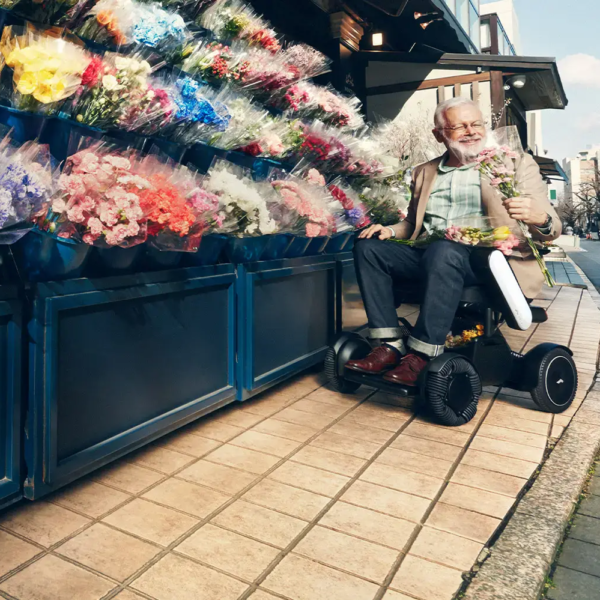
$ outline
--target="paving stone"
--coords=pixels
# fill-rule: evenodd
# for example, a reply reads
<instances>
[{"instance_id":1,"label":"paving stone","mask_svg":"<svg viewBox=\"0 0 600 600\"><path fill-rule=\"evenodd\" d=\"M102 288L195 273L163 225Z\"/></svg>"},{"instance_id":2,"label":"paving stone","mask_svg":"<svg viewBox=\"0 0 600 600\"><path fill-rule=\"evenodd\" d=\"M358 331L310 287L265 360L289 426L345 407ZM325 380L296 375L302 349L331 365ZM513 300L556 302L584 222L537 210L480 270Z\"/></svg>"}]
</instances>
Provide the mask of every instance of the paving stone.
<instances>
[{"instance_id":1,"label":"paving stone","mask_svg":"<svg viewBox=\"0 0 600 600\"><path fill-rule=\"evenodd\" d=\"M564 544L558 563L561 566L574 569L600 578L600 546L573 539L567 539Z\"/></svg>"},{"instance_id":2,"label":"paving stone","mask_svg":"<svg viewBox=\"0 0 600 600\"><path fill-rule=\"evenodd\" d=\"M584 499L580 506L579 513L585 515L600 518L600 496L592 495L585 499Z\"/></svg>"},{"instance_id":3,"label":"paving stone","mask_svg":"<svg viewBox=\"0 0 600 600\"><path fill-rule=\"evenodd\" d=\"M569 538L600 545L600 519L580 514L578 514L569 533Z\"/></svg>"},{"instance_id":4,"label":"paving stone","mask_svg":"<svg viewBox=\"0 0 600 600\"><path fill-rule=\"evenodd\" d=\"M555 572L553 580L555 585L547 594L548 600L591 600L597 597L598 591L600 588L600 579L574 570L558 567Z\"/></svg>"},{"instance_id":5,"label":"paving stone","mask_svg":"<svg viewBox=\"0 0 600 600\"><path fill-rule=\"evenodd\" d=\"M600 496L600 477L594 477L591 482L590 486L590 490L589 490L592 495L595 495Z\"/></svg>"}]
</instances>

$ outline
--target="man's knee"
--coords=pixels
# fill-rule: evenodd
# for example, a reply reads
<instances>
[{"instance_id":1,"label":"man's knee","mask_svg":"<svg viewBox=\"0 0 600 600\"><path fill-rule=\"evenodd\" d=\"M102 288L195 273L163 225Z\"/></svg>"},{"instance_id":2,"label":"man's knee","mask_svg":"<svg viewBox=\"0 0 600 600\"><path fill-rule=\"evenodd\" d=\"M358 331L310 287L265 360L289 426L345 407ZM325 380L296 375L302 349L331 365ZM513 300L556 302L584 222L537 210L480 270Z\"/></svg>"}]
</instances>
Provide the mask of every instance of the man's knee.
<instances>
[{"instance_id":1,"label":"man's knee","mask_svg":"<svg viewBox=\"0 0 600 600\"><path fill-rule=\"evenodd\" d=\"M423 256L422 262L428 271L445 269L449 267L462 268L467 268L469 264L470 252L470 247L454 242L442 240L433 243L428 247Z\"/></svg>"},{"instance_id":2,"label":"man's knee","mask_svg":"<svg viewBox=\"0 0 600 600\"><path fill-rule=\"evenodd\" d=\"M381 257L385 249L385 244L381 240L375 239L362 239L360 240L356 240L353 250L354 257L358 264L362 263L364 261L371 262Z\"/></svg>"}]
</instances>

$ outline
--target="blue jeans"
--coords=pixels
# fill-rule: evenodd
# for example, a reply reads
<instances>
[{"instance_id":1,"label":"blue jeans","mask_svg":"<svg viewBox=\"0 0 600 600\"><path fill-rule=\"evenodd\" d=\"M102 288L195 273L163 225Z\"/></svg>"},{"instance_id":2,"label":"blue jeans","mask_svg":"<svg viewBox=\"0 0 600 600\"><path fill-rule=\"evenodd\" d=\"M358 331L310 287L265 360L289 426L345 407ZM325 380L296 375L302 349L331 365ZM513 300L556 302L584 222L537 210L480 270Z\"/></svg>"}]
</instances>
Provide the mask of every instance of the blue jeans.
<instances>
[{"instance_id":1,"label":"blue jeans","mask_svg":"<svg viewBox=\"0 0 600 600\"><path fill-rule=\"evenodd\" d=\"M370 327L370 337L378 339L399 339L401 335L396 309L400 304L404 287L420 284L422 295L420 314L408 342L410 348L432 357L442 354L447 334L450 330L464 287L477 284L477 279L470 265L471 247L448 241L439 241L419 249L389 241L366 239L357 241L354 248L355 266L358 280Z\"/></svg>"}]
</instances>

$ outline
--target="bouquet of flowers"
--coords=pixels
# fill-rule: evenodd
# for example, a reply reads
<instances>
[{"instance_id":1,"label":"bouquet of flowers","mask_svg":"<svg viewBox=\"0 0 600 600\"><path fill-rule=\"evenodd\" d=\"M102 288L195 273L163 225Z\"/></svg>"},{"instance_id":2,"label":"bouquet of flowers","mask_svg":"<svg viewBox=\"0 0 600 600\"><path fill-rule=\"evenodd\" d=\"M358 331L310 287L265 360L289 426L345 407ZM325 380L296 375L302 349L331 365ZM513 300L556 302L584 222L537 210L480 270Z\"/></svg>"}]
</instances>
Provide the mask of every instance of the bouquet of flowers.
<instances>
[{"instance_id":1,"label":"bouquet of flowers","mask_svg":"<svg viewBox=\"0 0 600 600\"><path fill-rule=\"evenodd\" d=\"M272 234L278 231L278 224L272 217L268 207L267 194L267 187L254 182L248 177L244 176L242 169L224 161L219 160L211 167L203 186L206 191L219 196L221 203L225 208L225 225L230 232L240 237Z\"/></svg>"},{"instance_id":2,"label":"bouquet of flowers","mask_svg":"<svg viewBox=\"0 0 600 600\"><path fill-rule=\"evenodd\" d=\"M26 18L30 21L38 23L49 24L56 23L71 9L77 4L77 0L48 0L41 2L38 0L0 0L0 8L12 11Z\"/></svg>"},{"instance_id":3,"label":"bouquet of flowers","mask_svg":"<svg viewBox=\"0 0 600 600\"><path fill-rule=\"evenodd\" d=\"M477 159L481 174L489 178L492 186L496 188L505 199L515 198L520 196L515 174L516 168L516 161L520 155L507 146L485 148ZM548 286L553 287L555 284L551 275L547 268L538 248L533 240L528 226L524 222L517 220L518 225L522 234L527 241L529 249L535 258L543 274Z\"/></svg>"},{"instance_id":4,"label":"bouquet of flowers","mask_svg":"<svg viewBox=\"0 0 600 600\"><path fill-rule=\"evenodd\" d=\"M213 84L234 83L244 78L249 65L245 59L245 53L236 45L228 46L212 41L200 40L183 62L182 70L190 74L199 76L204 80Z\"/></svg>"},{"instance_id":5,"label":"bouquet of flowers","mask_svg":"<svg viewBox=\"0 0 600 600\"><path fill-rule=\"evenodd\" d=\"M62 33L57 31L38 32L30 28L21 35L15 35L11 26L4 28L0 42L0 47L5 63L13 72L11 90L5 90L14 107L22 110L52 112L64 100L75 93L81 82L82 75L90 61L90 56L83 48L63 38L51 35Z\"/></svg>"},{"instance_id":6,"label":"bouquet of flowers","mask_svg":"<svg viewBox=\"0 0 600 600\"><path fill-rule=\"evenodd\" d=\"M389 186L383 183L374 182L368 185L361 186L359 189L359 198L365 207L366 213L371 222L387 226L396 224L406 218L408 206L408 200L402 191Z\"/></svg>"},{"instance_id":7,"label":"bouquet of flowers","mask_svg":"<svg viewBox=\"0 0 600 600\"><path fill-rule=\"evenodd\" d=\"M153 67L140 55L128 57L113 53L107 53L102 59L98 55L92 59L82 76L82 84L72 102L71 113L78 122L103 129L109 129L115 127L133 128L131 124L139 114L155 103L155 93L150 89L149 76Z\"/></svg>"},{"instance_id":8,"label":"bouquet of flowers","mask_svg":"<svg viewBox=\"0 0 600 600\"><path fill-rule=\"evenodd\" d=\"M142 194L152 187L152 183L139 172L140 157L130 150L123 150L100 141L83 139L81 146L88 145L68 158L58 183L58 191L54 198L48 215L39 222L40 228L64 238L74 238L91 245L129 247L144 242L147 234L147 221L146 208L142 206Z\"/></svg>"},{"instance_id":9,"label":"bouquet of flowers","mask_svg":"<svg viewBox=\"0 0 600 600\"><path fill-rule=\"evenodd\" d=\"M55 187L55 168L48 147L31 141L19 146L13 144L7 134L0 142L0 244L9 244L19 240L33 225L35 220L46 213Z\"/></svg>"},{"instance_id":10,"label":"bouquet of flowers","mask_svg":"<svg viewBox=\"0 0 600 600\"><path fill-rule=\"evenodd\" d=\"M358 194L350 187L346 185L341 181L331 182L328 188L334 198L342 205L345 215L346 220L353 228L358 229L365 227L371 223L370 219L367 213L368 211L360 199Z\"/></svg>"},{"instance_id":11,"label":"bouquet of flowers","mask_svg":"<svg viewBox=\"0 0 600 600\"><path fill-rule=\"evenodd\" d=\"M216 0L201 16L199 20L202 27L211 31L218 38L224 40L242 40L250 46L258 47L274 54L280 50L281 46L274 31L270 28L268 23L258 16L250 6L241 0Z\"/></svg>"}]
</instances>

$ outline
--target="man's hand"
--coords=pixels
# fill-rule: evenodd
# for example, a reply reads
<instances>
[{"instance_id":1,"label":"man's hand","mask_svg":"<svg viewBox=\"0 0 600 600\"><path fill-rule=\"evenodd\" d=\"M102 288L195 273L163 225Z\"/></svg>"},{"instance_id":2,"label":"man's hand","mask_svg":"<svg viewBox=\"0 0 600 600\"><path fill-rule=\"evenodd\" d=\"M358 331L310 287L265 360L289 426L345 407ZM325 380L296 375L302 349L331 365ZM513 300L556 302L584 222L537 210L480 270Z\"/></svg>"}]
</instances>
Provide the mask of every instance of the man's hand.
<instances>
[{"instance_id":1,"label":"man's hand","mask_svg":"<svg viewBox=\"0 0 600 600\"><path fill-rule=\"evenodd\" d=\"M381 240L386 240L392 238L392 233L389 227L384 226L377 224L368 227L361 232L358 237L360 239L369 239L373 237L377 237Z\"/></svg>"},{"instance_id":2,"label":"man's hand","mask_svg":"<svg viewBox=\"0 0 600 600\"><path fill-rule=\"evenodd\" d=\"M512 219L519 220L526 224L540 227L544 225L547 219L548 215L542 212L538 213L531 210L531 199L527 197L519 197L515 198L504 199L503 203L509 214Z\"/></svg>"}]
</instances>

